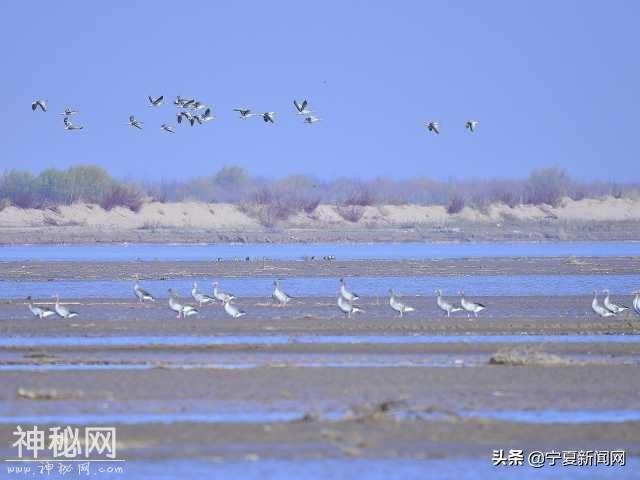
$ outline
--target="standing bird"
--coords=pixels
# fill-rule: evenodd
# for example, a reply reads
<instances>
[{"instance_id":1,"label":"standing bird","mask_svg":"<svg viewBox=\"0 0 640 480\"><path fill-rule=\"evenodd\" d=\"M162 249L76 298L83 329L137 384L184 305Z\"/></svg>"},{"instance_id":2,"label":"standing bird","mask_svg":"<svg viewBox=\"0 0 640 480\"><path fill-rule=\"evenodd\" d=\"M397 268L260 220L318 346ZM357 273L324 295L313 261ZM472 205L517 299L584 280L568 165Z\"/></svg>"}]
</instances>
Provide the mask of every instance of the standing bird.
<instances>
[{"instance_id":1,"label":"standing bird","mask_svg":"<svg viewBox=\"0 0 640 480\"><path fill-rule=\"evenodd\" d=\"M630 308L624 305L618 305L610 301L610 293L608 289L602 291L605 295L603 302L604 307L611 312L615 314L621 313Z\"/></svg>"},{"instance_id":2,"label":"standing bird","mask_svg":"<svg viewBox=\"0 0 640 480\"><path fill-rule=\"evenodd\" d=\"M64 117L63 121L65 130L81 130L85 127L81 126L78 126L74 125L69 121L67 117Z\"/></svg>"},{"instance_id":3,"label":"standing bird","mask_svg":"<svg viewBox=\"0 0 640 480\"><path fill-rule=\"evenodd\" d=\"M364 312L364 310L354 306L350 301L346 299L341 295L339 295L337 301L337 305L340 310L344 313L347 318L350 318L352 313Z\"/></svg>"},{"instance_id":4,"label":"standing bird","mask_svg":"<svg viewBox=\"0 0 640 480\"><path fill-rule=\"evenodd\" d=\"M593 292L592 309L595 313L601 317L610 317L615 315L615 314L599 304L597 297L597 292L595 289Z\"/></svg>"},{"instance_id":5,"label":"standing bird","mask_svg":"<svg viewBox=\"0 0 640 480\"><path fill-rule=\"evenodd\" d=\"M163 102L164 97L162 95L154 99L152 96L148 96L149 104L148 106L151 107L155 107L160 106Z\"/></svg>"},{"instance_id":6,"label":"standing bird","mask_svg":"<svg viewBox=\"0 0 640 480\"><path fill-rule=\"evenodd\" d=\"M389 289L390 298L389 303L390 307L395 311L399 313L399 317L403 317L404 312L412 312L416 310L402 302L400 302L394 293L393 289Z\"/></svg>"},{"instance_id":7,"label":"standing bird","mask_svg":"<svg viewBox=\"0 0 640 480\"><path fill-rule=\"evenodd\" d=\"M225 312L233 318L238 318L243 316L246 315L246 311L241 310L237 307L235 305L231 304L231 300L228 300L224 302L224 308Z\"/></svg>"},{"instance_id":8,"label":"standing bird","mask_svg":"<svg viewBox=\"0 0 640 480\"><path fill-rule=\"evenodd\" d=\"M68 107L67 107L63 110L65 111L59 114L67 117L75 114L79 112Z\"/></svg>"},{"instance_id":9,"label":"standing bird","mask_svg":"<svg viewBox=\"0 0 640 480\"><path fill-rule=\"evenodd\" d=\"M215 299L210 296L197 291L197 282L193 282L193 287L191 291L192 297L197 302L201 308L204 304L214 303Z\"/></svg>"},{"instance_id":10,"label":"standing bird","mask_svg":"<svg viewBox=\"0 0 640 480\"><path fill-rule=\"evenodd\" d=\"M68 318L72 318L78 316L78 312L72 311L68 309L64 306L59 303L59 297L57 293L55 296L56 302L54 308L56 314L61 317L66 319Z\"/></svg>"},{"instance_id":11,"label":"standing bird","mask_svg":"<svg viewBox=\"0 0 640 480\"><path fill-rule=\"evenodd\" d=\"M185 318L189 316L198 314L198 310L193 307L189 305L184 305L178 301L177 297L171 288L168 291L170 295L169 298L169 306L171 310L178 313L177 318Z\"/></svg>"},{"instance_id":12,"label":"standing bird","mask_svg":"<svg viewBox=\"0 0 640 480\"><path fill-rule=\"evenodd\" d=\"M266 112L262 114L262 115L264 122L269 123L275 123L274 120L275 112Z\"/></svg>"},{"instance_id":13,"label":"standing bird","mask_svg":"<svg viewBox=\"0 0 640 480\"><path fill-rule=\"evenodd\" d=\"M217 283L219 282L213 282L213 296L214 298L222 303L228 302L236 298L236 296L232 294L223 292L218 289L219 284Z\"/></svg>"},{"instance_id":14,"label":"standing bird","mask_svg":"<svg viewBox=\"0 0 640 480\"><path fill-rule=\"evenodd\" d=\"M312 115L308 115L310 116L305 117L304 122L308 124L312 124L320 121L321 119Z\"/></svg>"},{"instance_id":15,"label":"standing bird","mask_svg":"<svg viewBox=\"0 0 640 480\"><path fill-rule=\"evenodd\" d=\"M640 315L640 291L635 291L634 294L635 295L632 306L636 314Z\"/></svg>"},{"instance_id":16,"label":"standing bird","mask_svg":"<svg viewBox=\"0 0 640 480\"><path fill-rule=\"evenodd\" d=\"M37 306L32 304L32 298L30 295L27 299L28 303L28 307L32 314L39 319L43 319L50 316L55 315L54 311L45 307Z\"/></svg>"},{"instance_id":17,"label":"standing bird","mask_svg":"<svg viewBox=\"0 0 640 480\"><path fill-rule=\"evenodd\" d=\"M155 298L148 292L141 287L140 287L137 277L133 288L135 296L137 297L140 303L144 303L144 301L148 301L155 302Z\"/></svg>"},{"instance_id":18,"label":"standing bird","mask_svg":"<svg viewBox=\"0 0 640 480\"><path fill-rule=\"evenodd\" d=\"M239 113L239 118L244 119L250 118L256 116L261 116L261 114L255 113L251 113L251 110L247 108L235 108L233 110Z\"/></svg>"},{"instance_id":19,"label":"standing bird","mask_svg":"<svg viewBox=\"0 0 640 480\"><path fill-rule=\"evenodd\" d=\"M277 302L278 302L279 306L284 306L290 301L292 297L291 297L285 292L280 288L278 279L273 282L274 290L272 294L272 298Z\"/></svg>"},{"instance_id":20,"label":"standing bird","mask_svg":"<svg viewBox=\"0 0 640 480\"><path fill-rule=\"evenodd\" d=\"M175 131L174 127L166 124L162 124L161 127L161 129L169 133L175 133Z\"/></svg>"},{"instance_id":21,"label":"standing bird","mask_svg":"<svg viewBox=\"0 0 640 480\"><path fill-rule=\"evenodd\" d=\"M478 318L478 313L486 308L483 304L468 301L465 297L464 291L459 291L461 307L468 312L468 318L470 318L470 314L473 313L475 318Z\"/></svg>"},{"instance_id":22,"label":"standing bird","mask_svg":"<svg viewBox=\"0 0 640 480\"><path fill-rule=\"evenodd\" d=\"M311 110L307 108L308 103L306 99L305 99L300 103L296 100L293 101L295 107L298 115L307 115L311 113Z\"/></svg>"},{"instance_id":23,"label":"standing bird","mask_svg":"<svg viewBox=\"0 0 640 480\"><path fill-rule=\"evenodd\" d=\"M340 278L340 296L347 300L347 301L352 302L359 299L360 297L356 294L353 292L348 291L346 286L346 282L344 278Z\"/></svg>"},{"instance_id":24,"label":"standing bird","mask_svg":"<svg viewBox=\"0 0 640 480\"><path fill-rule=\"evenodd\" d=\"M451 304L444 300L442 296L442 290L438 289L434 291L437 295L437 305L449 318L452 313L463 310L461 307L455 307Z\"/></svg>"},{"instance_id":25,"label":"standing bird","mask_svg":"<svg viewBox=\"0 0 640 480\"><path fill-rule=\"evenodd\" d=\"M31 105L32 111L35 111L38 107L44 112L48 111L47 110L47 101L42 99L38 99L38 100L33 101Z\"/></svg>"},{"instance_id":26,"label":"standing bird","mask_svg":"<svg viewBox=\"0 0 640 480\"><path fill-rule=\"evenodd\" d=\"M135 119L134 115L130 115L128 125L135 128L142 129L143 122L140 121Z\"/></svg>"},{"instance_id":27,"label":"standing bird","mask_svg":"<svg viewBox=\"0 0 640 480\"><path fill-rule=\"evenodd\" d=\"M479 122L475 120L468 120L470 121L466 121L465 126L471 133L475 132L475 130Z\"/></svg>"},{"instance_id":28,"label":"standing bird","mask_svg":"<svg viewBox=\"0 0 640 480\"><path fill-rule=\"evenodd\" d=\"M431 121L427 123L426 122L426 126L428 130L428 131L436 134L440 134L440 129L439 131L440 126L439 122L435 121Z\"/></svg>"}]
</instances>

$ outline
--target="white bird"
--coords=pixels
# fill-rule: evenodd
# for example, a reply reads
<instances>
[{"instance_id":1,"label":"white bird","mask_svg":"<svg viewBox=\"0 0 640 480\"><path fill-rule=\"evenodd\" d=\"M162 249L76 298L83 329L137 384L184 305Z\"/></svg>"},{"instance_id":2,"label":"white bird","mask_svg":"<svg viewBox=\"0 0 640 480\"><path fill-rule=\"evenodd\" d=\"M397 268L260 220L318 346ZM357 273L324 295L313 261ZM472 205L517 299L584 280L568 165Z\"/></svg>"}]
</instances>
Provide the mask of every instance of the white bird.
<instances>
[{"instance_id":1,"label":"white bird","mask_svg":"<svg viewBox=\"0 0 640 480\"><path fill-rule=\"evenodd\" d=\"M211 114L211 109L209 108L208 107L205 111L199 118L202 122L207 122L211 120L215 119L215 116Z\"/></svg>"},{"instance_id":2,"label":"white bird","mask_svg":"<svg viewBox=\"0 0 640 480\"><path fill-rule=\"evenodd\" d=\"M63 121L65 130L81 130L85 127L81 126L78 126L74 125L69 121L67 117L64 117Z\"/></svg>"},{"instance_id":3,"label":"white bird","mask_svg":"<svg viewBox=\"0 0 640 480\"><path fill-rule=\"evenodd\" d=\"M321 119L312 115L308 115L310 116L305 117L304 122L308 124L312 124L320 121Z\"/></svg>"},{"instance_id":4,"label":"white bird","mask_svg":"<svg viewBox=\"0 0 640 480\"><path fill-rule=\"evenodd\" d=\"M47 110L47 101L45 100L40 99L33 101L31 105L32 111L35 111L38 107L44 112L48 111Z\"/></svg>"},{"instance_id":5,"label":"white bird","mask_svg":"<svg viewBox=\"0 0 640 480\"><path fill-rule=\"evenodd\" d=\"M174 101L175 102L173 102L176 107L184 107L184 104L186 100L184 99L179 95L178 95Z\"/></svg>"},{"instance_id":6,"label":"white bird","mask_svg":"<svg viewBox=\"0 0 640 480\"><path fill-rule=\"evenodd\" d=\"M610 293L608 289L603 291L605 295L603 302L604 307L611 312L615 314L621 313L630 308L624 305L618 305L610 301Z\"/></svg>"},{"instance_id":7,"label":"white bird","mask_svg":"<svg viewBox=\"0 0 640 480\"><path fill-rule=\"evenodd\" d=\"M398 312L400 317L403 317L403 314L407 312L411 312L415 311L415 309L398 300L398 297L394 293L393 289L389 289L390 298L389 303L390 307L395 311Z\"/></svg>"},{"instance_id":8,"label":"white bird","mask_svg":"<svg viewBox=\"0 0 640 480\"><path fill-rule=\"evenodd\" d=\"M307 115L311 113L311 110L307 108L308 103L306 99L305 99L300 102L300 103L296 100L293 101L295 107L298 115Z\"/></svg>"},{"instance_id":9,"label":"white bird","mask_svg":"<svg viewBox=\"0 0 640 480\"><path fill-rule=\"evenodd\" d=\"M60 115L67 116L67 117L75 114L79 112L68 107L66 107L64 111L65 112L60 113Z\"/></svg>"},{"instance_id":10,"label":"white bird","mask_svg":"<svg viewBox=\"0 0 640 480\"><path fill-rule=\"evenodd\" d=\"M469 132L475 132L475 130L479 122L475 120L469 120L468 122L467 120L464 127L471 131Z\"/></svg>"},{"instance_id":11,"label":"white bird","mask_svg":"<svg viewBox=\"0 0 640 480\"><path fill-rule=\"evenodd\" d=\"M633 302L633 310L634 310L636 314L640 315L640 291L636 291L634 292L633 292L635 296Z\"/></svg>"},{"instance_id":12,"label":"white bird","mask_svg":"<svg viewBox=\"0 0 640 480\"><path fill-rule=\"evenodd\" d=\"M189 305L185 305L179 302L172 289L169 289L169 306L171 310L178 313L177 318L185 318L189 316L198 314L198 310L193 307Z\"/></svg>"},{"instance_id":13,"label":"white bird","mask_svg":"<svg viewBox=\"0 0 640 480\"><path fill-rule=\"evenodd\" d=\"M361 309L352 305L352 303L341 295L339 295L337 301L338 308L344 313L347 318L350 318L352 313L365 312Z\"/></svg>"},{"instance_id":14,"label":"white bird","mask_svg":"<svg viewBox=\"0 0 640 480\"><path fill-rule=\"evenodd\" d=\"M37 306L32 304L32 296L27 297L28 303L28 307L32 314L36 317L42 319L56 314L54 311L45 307Z\"/></svg>"},{"instance_id":15,"label":"white bird","mask_svg":"<svg viewBox=\"0 0 640 480\"><path fill-rule=\"evenodd\" d=\"M257 116L261 116L261 114L255 113L251 113L251 110L247 108L234 108L233 111L235 111L239 113L239 118L244 119L253 117Z\"/></svg>"},{"instance_id":16,"label":"white bird","mask_svg":"<svg viewBox=\"0 0 640 480\"><path fill-rule=\"evenodd\" d=\"M247 313L243 311L239 309L239 308L232 304L230 300L228 300L224 302L224 306L225 312L229 315L234 318L238 318L243 316Z\"/></svg>"},{"instance_id":17,"label":"white bird","mask_svg":"<svg viewBox=\"0 0 640 480\"><path fill-rule=\"evenodd\" d=\"M152 96L148 96L149 104L148 106L151 107L155 107L160 106L163 102L164 97L162 95L154 99Z\"/></svg>"},{"instance_id":18,"label":"white bird","mask_svg":"<svg viewBox=\"0 0 640 480\"><path fill-rule=\"evenodd\" d=\"M140 129L142 129L143 122L140 121L135 119L136 118L132 115L130 115L128 125Z\"/></svg>"},{"instance_id":19,"label":"white bird","mask_svg":"<svg viewBox=\"0 0 640 480\"><path fill-rule=\"evenodd\" d=\"M165 124L161 124L161 129L169 133L175 133L175 130L173 126Z\"/></svg>"},{"instance_id":20,"label":"white bird","mask_svg":"<svg viewBox=\"0 0 640 480\"><path fill-rule=\"evenodd\" d=\"M463 310L461 307L455 307L451 304L443 299L441 290L437 289L435 292L437 295L437 305L449 318L452 313Z\"/></svg>"},{"instance_id":21,"label":"white bird","mask_svg":"<svg viewBox=\"0 0 640 480\"><path fill-rule=\"evenodd\" d=\"M57 294L55 295L56 301L54 308L54 309L57 315L63 318L72 318L78 316L78 312L72 311L67 308L59 303L59 297Z\"/></svg>"},{"instance_id":22,"label":"white bird","mask_svg":"<svg viewBox=\"0 0 640 480\"><path fill-rule=\"evenodd\" d=\"M593 292L592 309L595 313L601 317L610 317L615 315L614 313L606 309L606 308L599 304L597 297L597 292L595 289Z\"/></svg>"},{"instance_id":23,"label":"white bird","mask_svg":"<svg viewBox=\"0 0 640 480\"><path fill-rule=\"evenodd\" d=\"M274 120L275 112L266 112L262 114L262 115L264 122L269 123L275 123Z\"/></svg>"},{"instance_id":24,"label":"white bird","mask_svg":"<svg viewBox=\"0 0 640 480\"><path fill-rule=\"evenodd\" d=\"M135 296L137 297L140 303L145 303L143 302L149 300L147 301L155 302L155 298L148 292L141 287L140 287L137 277L133 288Z\"/></svg>"},{"instance_id":25,"label":"white bird","mask_svg":"<svg viewBox=\"0 0 640 480\"><path fill-rule=\"evenodd\" d=\"M440 132L440 126L439 122L435 121L431 121L426 123L426 128L427 126L428 131L437 134L441 133Z\"/></svg>"},{"instance_id":26,"label":"white bird","mask_svg":"<svg viewBox=\"0 0 640 480\"><path fill-rule=\"evenodd\" d=\"M340 296L341 296L345 299L350 302L352 302L359 299L360 297L356 294L353 292L348 291L346 287L346 282L344 278L340 278Z\"/></svg>"},{"instance_id":27,"label":"white bird","mask_svg":"<svg viewBox=\"0 0 640 480\"><path fill-rule=\"evenodd\" d=\"M188 108L192 109L193 110L200 110L208 107L205 106L207 105L202 102L195 100L188 104Z\"/></svg>"},{"instance_id":28,"label":"white bird","mask_svg":"<svg viewBox=\"0 0 640 480\"><path fill-rule=\"evenodd\" d=\"M181 111L176 114L177 120L179 124L182 122L182 118L184 118L189 121L193 124L193 115L190 113L185 111Z\"/></svg>"},{"instance_id":29,"label":"white bird","mask_svg":"<svg viewBox=\"0 0 640 480\"><path fill-rule=\"evenodd\" d=\"M273 283L274 287L274 290L272 294L272 298L277 301L280 306L284 306L290 301L292 297L291 297L285 292L280 288L279 281L275 280Z\"/></svg>"},{"instance_id":30,"label":"white bird","mask_svg":"<svg viewBox=\"0 0 640 480\"><path fill-rule=\"evenodd\" d=\"M236 296L232 294L223 292L218 289L219 284L217 283L219 282L213 282L213 297L219 301L223 303L228 302L236 298Z\"/></svg>"},{"instance_id":31,"label":"white bird","mask_svg":"<svg viewBox=\"0 0 640 480\"><path fill-rule=\"evenodd\" d=\"M478 318L478 313L486 308L484 305L479 303L468 301L465 297L464 291L459 291L461 307L468 312L468 319L473 312L475 318Z\"/></svg>"},{"instance_id":32,"label":"white bird","mask_svg":"<svg viewBox=\"0 0 640 480\"><path fill-rule=\"evenodd\" d=\"M197 291L197 282L193 282L193 287L191 291L192 296L196 302L198 302L199 306L201 307L205 304L214 303L215 299L214 298L210 296Z\"/></svg>"}]
</instances>

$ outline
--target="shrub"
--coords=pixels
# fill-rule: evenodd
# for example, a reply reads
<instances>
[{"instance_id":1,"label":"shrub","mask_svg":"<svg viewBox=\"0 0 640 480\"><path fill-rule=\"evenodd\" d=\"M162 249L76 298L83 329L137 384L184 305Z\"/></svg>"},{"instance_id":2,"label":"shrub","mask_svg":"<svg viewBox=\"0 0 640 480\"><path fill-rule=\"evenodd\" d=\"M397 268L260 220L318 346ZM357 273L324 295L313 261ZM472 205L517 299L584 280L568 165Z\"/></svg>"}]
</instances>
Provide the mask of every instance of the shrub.
<instances>
[{"instance_id":1,"label":"shrub","mask_svg":"<svg viewBox=\"0 0 640 480\"><path fill-rule=\"evenodd\" d=\"M353 223L359 222L362 218L365 210L363 206L357 205L341 205L336 208L338 213L343 219Z\"/></svg>"},{"instance_id":2,"label":"shrub","mask_svg":"<svg viewBox=\"0 0 640 480\"><path fill-rule=\"evenodd\" d=\"M557 206L562 198L567 195L571 184L571 180L565 171L555 167L544 169L536 170L532 172L526 182L526 194L527 203L536 204L547 204L553 206Z\"/></svg>"},{"instance_id":3,"label":"shrub","mask_svg":"<svg viewBox=\"0 0 640 480\"><path fill-rule=\"evenodd\" d=\"M110 210L119 206L127 208L134 212L138 212L143 204L142 196L137 189L130 185L113 185L101 200L100 205L104 210Z\"/></svg>"},{"instance_id":4,"label":"shrub","mask_svg":"<svg viewBox=\"0 0 640 480\"><path fill-rule=\"evenodd\" d=\"M448 214L455 214L460 212L465 206L465 201L462 197L458 195L454 195L449 202L447 206L446 210Z\"/></svg>"}]
</instances>

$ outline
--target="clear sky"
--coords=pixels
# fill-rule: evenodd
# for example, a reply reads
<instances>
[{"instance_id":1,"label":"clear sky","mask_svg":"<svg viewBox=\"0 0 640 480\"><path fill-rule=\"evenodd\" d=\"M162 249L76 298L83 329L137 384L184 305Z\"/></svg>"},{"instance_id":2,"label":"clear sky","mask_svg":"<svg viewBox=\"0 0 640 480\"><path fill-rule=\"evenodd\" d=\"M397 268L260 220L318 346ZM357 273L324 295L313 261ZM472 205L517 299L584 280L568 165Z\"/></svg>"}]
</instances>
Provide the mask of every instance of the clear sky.
<instances>
[{"instance_id":1,"label":"clear sky","mask_svg":"<svg viewBox=\"0 0 640 480\"><path fill-rule=\"evenodd\" d=\"M562 166L579 179L638 180L640 84L640 56L638 52L639 1L536 0L292 1L40 1L0 2L0 29L2 110L0 168L40 169L83 163L99 164L120 178L182 178L212 173L227 163L246 167L251 173L273 177L302 172L329 179L342 176L403 178L420 175L437 178L522 177L535 167ZM176 125L172 101L176 94L201 99L211 105L218 119L197 128ZM275 126L266 124L260 119L238 120L231 108L242 106L277 113ZM294 113L293 98L307 98L322 122L306 126ZM60 113L66 105L81 111L71 120L86 127L83 131L64 132ZM163 94L170 101L156 110L146 107L146 96ZM29 105L34 98L48 99L51 111L33 113ZM442 132L439 136L427 134L424 121L440 120ZM140 132L126 125L130 113L146 123ZM481 121L476 134L465 132L464 121L471 118ZM175 136L159 130L164 121L178 127Z\"/></svg>"}]
</instances>

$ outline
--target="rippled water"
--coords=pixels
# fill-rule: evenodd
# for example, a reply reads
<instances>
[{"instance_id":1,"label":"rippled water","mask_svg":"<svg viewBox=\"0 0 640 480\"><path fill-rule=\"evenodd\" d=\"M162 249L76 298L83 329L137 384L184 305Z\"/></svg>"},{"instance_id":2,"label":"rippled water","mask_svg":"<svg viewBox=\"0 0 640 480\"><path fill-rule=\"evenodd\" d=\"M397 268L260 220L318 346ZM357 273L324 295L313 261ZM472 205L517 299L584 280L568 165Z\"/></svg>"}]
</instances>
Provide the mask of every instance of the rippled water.
<instances>
[{"instance_id":1,"label":"rippled water","mask_svg":"<svg viewBox=\"0 0 640 480\"><path fill-rule=\"evenodd\" d=\"M326 255L333 255L338 259L387 259L391 260L412 259L483 257L562 256L640 256L640 242L469 242L464 243L331 243L289 244L214 244L208 245L174 244L65 245L32 245L0 246L0 261L15 260L72 260L111 261L156 260L177 261L246 258L267 258L277 260L294 260L313 256L320 258Z\"/></svg>"},{"instance_id":2,"label":"rippled water","mask_svg":"<svg viewBox=\"0 0 640 480\"><path fill-rule=\"evenodd\" d=\"M542 343L640 343L640 335L627 334L601 335L572 335L470 335L310 335L289 335L203 336L161 336L81 337L0 337L0 347L16 347L111 346L125 347L136 346L189 346L250 345L325 344L384 344L388 345L409 344L490 343L507 343L511 344Z\"/></svg>"},{"instance_id":3,"label":"rippled water","mask_svg":"<svg viewBox=\"0 0 640 480\"><path fill-rule=\"evenodd\" d=\"M433 295L434 289L439 288L451 296L461 288L471 295L506 296L551 295L571 295L590 294L595 289L600 290L607 288L614 294L628 295L640 287L640 275L467 275L454 277L432 276L408 277L358 277L349 280L349 287L360 295L369 297L386 296L390 287L404 295ZM38 298L50 298L55 292L66 298L129 298L133 296L133 282L118 280L76 281L16 281L0 282L0 298L24 298L28 295ZM284 289L294 297L333 297L338 291L339 284L337 278L302 277L298 278L289 278L281 282ZM267 278L228 278L221 280L222 290L232 292L239 297L271 297L273 279ZM198 281L200 291L211 293L211 278L152 280L143 282L144 288L159 297L166 297L170 287L188 297L194 280Z\"/></svg>"}]
</instances>

